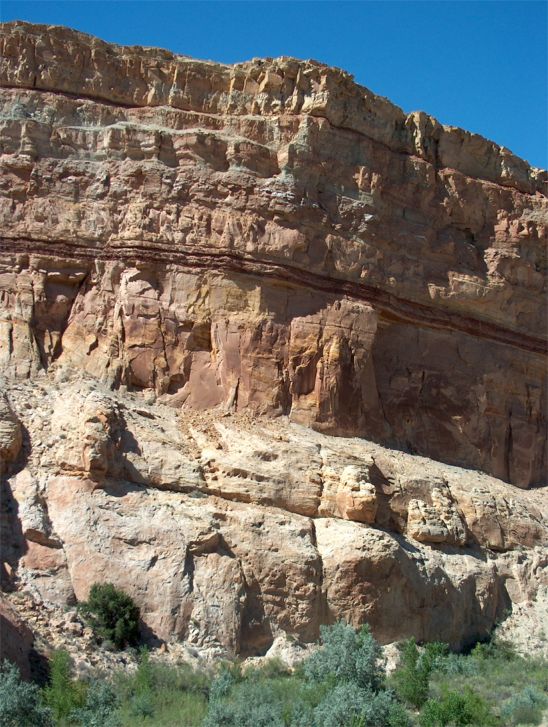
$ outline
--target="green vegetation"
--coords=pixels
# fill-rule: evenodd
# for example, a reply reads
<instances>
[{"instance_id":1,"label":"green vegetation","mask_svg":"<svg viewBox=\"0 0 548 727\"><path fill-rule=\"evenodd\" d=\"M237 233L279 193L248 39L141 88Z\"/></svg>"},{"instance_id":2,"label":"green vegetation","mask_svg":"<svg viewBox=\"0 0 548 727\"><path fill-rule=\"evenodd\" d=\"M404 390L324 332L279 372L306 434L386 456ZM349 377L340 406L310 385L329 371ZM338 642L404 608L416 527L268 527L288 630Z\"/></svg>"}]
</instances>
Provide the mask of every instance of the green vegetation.
<instances>
[{"instance_id":1,"label":"green vegetation","mask_svg":"<svg viewBox=\"0 0 548 727\"><path fill-rule=\"evenodd\" d=\"M49 684L43 688L22 682L15 667L6 663L0 666L0 727L195 727L529 727L540 724L548 707L548 663L519 656L506 644L494 641L478 645L467 655L451 654L445 644L430 644L420 648L412 639L402 643L400 665L390 677L385 676L380 648L366 626L357 632L342 622L321 630L321 646L293 672L273 659L260 668L244 667L237 663L224 663L209 671L196 671L187 665L168 666L152 659L147 649L139 651L138 668L132 672L121 670L86 681L73 678L68 653L56 652L51 660Z\"/></svg>"},{"instance_id":2,"label":"green vegetation","mask_svg":"<svg viewBox=\"0 0 548 727\"><path fill-rule=\"evenodd\" d=\"M20 677L17 667L5 660L0 665L0 727L50 727L53 723L49 709L43 704L40 698L40 690L36 685L23 682Z\"/></svg>"},{"instance_id":3,"label":"green vegetation","mask_svg":"<svg viewBox=\"0 0 548 727\"><path fill-rule=\"evenodd\" d=\"M207 702L211 678L207 673L195 671L189 665L172 666L151 662L148 651L144 649L140 652L138 669L134 674L120 673L115 677L114 682L120 701L119 716L122 727L138 727L142 726L169 727L176 725L187 725L191 727L201 725L207 710Z\"/></svg>"},{"instance_id":4,"label":"green vegetation","mask_svg":"<svg viewBox=\"0 0 548 727\"><path fill-rule=\"evenodd\" d=\"M409 705L417 709L423 706L429 696L429 686L431 673L435 666L436 660L440 660L448 654L448 645L436 642L427 644L420 653L414 639L409 639L401 645L401 657L400 666L395 675L394 682L397 694Z\"/></svg>"},{"instance_id":5,"label":"green vegetation","mask_svg":"<svg viewBox=\"0 0 548 727\"><path fill-rule=\"evenodd\" d=\"M455 722L455 724L470 724L474 725L493 724L506 726L517 725L539 725L542 720L542 712L547 707L546 698L548 694L548 663L541 659L527 658L517 655L508 643L494 640L484 644L479 644L467 655L450 654L437 661L430 680L430 698L443 703L452 692L468 699L466 710L473 707L470 690L486 708L476 702L478 713L472 722ZM489 714L494 714L494 720Z\"/></svg>"},{"instance_id":6,"label":"green vegetation","mask_svg":"<svg viewBox=\"0 0 548 727\"><path fill-rule=\"evenodd\" d=\"M333 626L321 628L322 647L306 660L300 669L291 674L280 665L271 665L269 669L222 670L211 686L208 711L203 727L286 727L343 727L347 725L355 727L406 727L411 723L403 707L398 703L393 692L386 689L380 649L366 626L358 632L341 622Z\"/></svg>"},{"instance_id":7,"label":"green vegetation","mask_svg":"<svg viewBox=\"0 0 548 727\"><path fill-rule=\"evenodd\" d=\"M78 725L82 727L121 727L121 722L117 712L120 702L113 685L105 680L93 680L87 685L86 694L86 700L84 706L71 714L71 718L67 723L71 725Z\"/></svg>"},{"instance_id":8,"label":"green vegetation","mask_svg":"<svg viewBox=\"0 0 548 727\"><path fill-rule=\"evenodd\" d=\"M541 692L538 688L527 686L506 701L502 709L502 713L503 721L509 725L520 725L527 724L538 725L542 720L542 713L548 706L548 699L545 693Z\"/></svg>"},{"instance_id":9,"label":"green vegetation","mask_svg":"<svg viewBox=\"0 0 548 727\"><path fill-rule=\"evenodd\" d=\"M467 687L462 694L452 691L444 690L439 698L428 700L421 712L419 720L421 727L445 727L449 725L462 726L486 727L499 725L500 721L495 716L489 705L476 693Z\"/></svg>"},{"instance_id":10,"label":"green vegetation","mask_svg":"<svg viewBox=\"0 0 548 727\"><path fill-rule=\"evenodd\" d=\"M55 651L50 664L50 678L49 685L44 689L43 696L44 702L49 708L56 724L61 725L68 723L69 717L75 710L83 707L86 701L86 692L85 685L81 682L71 678L71 662L67 651Z\"/></svg>"},{"instance_id":11,"label":"green vegetation","mask_svg":"<svg viewBox=\"0 0 548 727\"><path fill-rule=\"evenodd\" d=\"M98 640L110 643L117 649L122 649L129 645L137 645L139 638L139 609L130 597L110 583L101 584L95 583L91 588L88 601L81 604L80 609L91 626Z\"/></svg>"}]
</instances>

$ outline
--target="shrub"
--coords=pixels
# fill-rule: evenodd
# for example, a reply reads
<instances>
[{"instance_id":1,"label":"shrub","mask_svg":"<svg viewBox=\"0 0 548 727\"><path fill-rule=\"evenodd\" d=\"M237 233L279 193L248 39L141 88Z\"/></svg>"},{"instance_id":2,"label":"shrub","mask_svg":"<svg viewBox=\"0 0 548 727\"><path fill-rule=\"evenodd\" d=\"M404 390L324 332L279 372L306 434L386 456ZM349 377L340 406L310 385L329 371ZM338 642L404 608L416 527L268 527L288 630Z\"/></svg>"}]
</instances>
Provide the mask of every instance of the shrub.
<instances>
[{"instance_id":1,"label":"shrub","mask_svg":"<svg viewBox=\"0 0 548 727\"><path fill-rule=\"evenodd\" d=\"M398 695L408 703L417 708L421 708L428 696L428 692L430 671L427 660L421 660L418 649L414 640L410 639L404 643L401 649L401 660L400 665L394 675L394 682Z\"/></svg>"},{"instance_id":2,"label":"shrub","mask_svg":"<svg viewBox=\"0 0 548 727\"><path fill-rule=\"evenodd\" d=\"M423 651L419 652L414 639L409 639L402 644L401 651L401 663L394 675L394 682L398 695L409 704L418 709L425 703L428 697L430 676L434 668L441 665L448 651L448 645L435 642L426 645Z\"/></svg>"},{"instance_id":3,"label":"shrub","mask_svg":"<svg viewBox=\"0 0 548 727\"><path fill-rule=\"evenodd\" d=\"M473 726L478 727L487 727L498 724L498 721L492 712L487 702L469 688L460 693L445 690L440 699L433 699L426 702L420 715L420 727L445 727L450 724L459 727Z\"/></svg>"},{"instance_id":4,"label":"shrub","mask_svg":"<svg viewBox=\"0 0 548 727\"><path fill-rule=\"evenodd\" d=\"M91 626L97 638L103 641L111 641L117 649L122 649L129 645L135 645L139 638L139 610L132 598L110 583L100 584L96 583L91 588L89 598L86 603L81 604L81 609Z\"/></svg>"},{"instance_id":5,"label":"shrub","mask_svg":"<svg viewBox=\"0 0 548 727\"><path fill-rule=\"evenodd\" d=\"M7 661L0 663L0 727L50 727L52 723L51 714L48 708L40 703L40 689L35 685L23 681L16 666Z\"/></svg>"},{"instance_id":6,"label":"shrub","mask_svg":"<svg viewBox=\"0 0 548 727\"><path fill-rule=\"evenodd\" d=\"M212 694L207 715L202 727L285 727L286 723L283 716L283 702L277 692L267 680L249 680L244 679L233 687L225 698L214 698L221 690L212 690Z\"/></svg>"},{"instance_id":7,"label":"shrub","mask_svg":"<svg viewBox=\"0 0 548 727\"><path fill-rule=\"evenodd\" d=\"M401 704L394 700L390 705L388 715L388 727L408 727L412 724L408 712Z\"/></svg>"},{"instance_id":8,"label":"shrub","mask_svg":"<svg viewBox=\"0 0 548 727\"><path fill-rule=\"evenodd\" d=\"M484 642L478 642L472 650L470 654L478 660L499 659L505 661L512 661L517 657L516 652L513 646L510 642L498 639L491 639L490 641Z\"/></svg>"},{"instance_id":9,"label":"shrub","mask_svg":"<svg viewBox=\"0 0 548 727\"><path fill-rule=\"evenodd\" d=\"M139 658L139 663L134 680L134 692L131 696L131 711L135 716L142 717L151 717L154 713L154 709L152 696L153 686L153 681L152 670L149 658L149 650L145 648L140 651Z\"/></svg>"},{"instance_id":10,"label":"shrub","mask_svg":"<svg viewBox=\"0 0 548 727\"><path fill-rule=\"evenodd\" d=\"M212 682L209 695L210 701L214 701L222 699L228 696L231 690L241 679L241 673L233 669L223 666L216 678Z\"/></svg>"},{"instance_id":11,"label":"shrub","mask_svg":"<svg viewBox=\"0 0 548 727\"><path fill-rule=\"evenodd\" d=\"M531 686L527 686L522 691L515 695L502 706L501 714L504 719L505 724L512 725L518 725L522 724L533 725L537 725L541 723L543 710L548 706L548 699L543 693Z\"/></svg>"},{"instance_id":12,"label":"shrub","mask_svg":"<svg viewBox=\"0 0 548 727\"><path fill-rule=\"evenodd\" d=\"M90 683L87 694L86 702L83 707L74 711L71 715L71 720L84 727L119 727L120 721L116 713L116 711L119 705L119 701L112 685L103 680L97 680Z\"/></svg>"},{"instance_id":13,"label":"shrub","mask_svg":"<svg viewBox=\"0 0 548 727\"><path fill-rule=\"evenodd\" d=\"M384 671L381 659L381 649L366 626L357 633L343 622L321 629L323 643L320 649L307 659L299 670L291 674L279 664L271 663L260 669L247 669L243 675L239 669L223 668L211 686L208 713L203 727L300 727L409 727L409 718L405 710L396 700L393 692L384 689Z\"/></svg>"},{"instance_id":14,"label":"shrub","mask_svg":"<svg viewBox=\"0 0 548 727\"><path fill-rule=\"evenodd\" d=\"M442 642L430 642L425 645L422 654L424 658L428 659L433 669L434 668L438 668L449 656L449 644Z\"/></svg>"},{"instance_id":15,"label":"shrub","mask_svg":"<svg viewBox=\"0 0 548 727\"><path fill-rule=\"evenodd\" d=\"M190 727L200 725L207 710L207 698L210 680L207 673L195 671L188 665L171 666L150 660L148 649L141 649L139 656L139 665L134 673L122 672L117 674L115 681L115 689L120 701L120 706L117 713L126 727L142 724L153 724L157 727L172 727L176 724Z\"/></svg>"},{"instance_id":16,"label":"shrub","mask_svg":"<svg viewBox=\"0 0 548 727\"><path fill-rule=\"evenodd\" d=\"M44 699L56 721L63 721L67 719L72 711L83 706L86 698L86 691L84 683L71 679L71 663L69 655L66 651L61 650L54 652L51 662L49 684L43 689Z\"/></svg>"},{"instance_id":17,"label":"shrub","mask_svg":"<svg viewBox=\"0 0 548 727\"><path fill-rule=\"evenodd\" d=\"M411 723L404 710L394 700L393 696L390 692L384 691L375 694L359 687L354 683L342 683L332 689L314 711L314 724L318 727L388 727L407 727Z\"/></svg>"},{"instance_id":18,"label":"shrub","mask_svg":"<svg viewBox=\"0 0 548 727\"><path fill-rule=\"evenodd\" d=\"M307 679L317 682L328 681L333 683L348 682L354 682L359 686L374 692L382 687L384 682L384 671L382 663L382 652L380 646L374 639L367 624L358 632L341 621L329 627L321 627L322 647L308 658L304 665L304 673Z\"/></svg>"},{"instance_id":19,"label":"shrub","mask_svg":"<svg viewBox=\"0 0 548 727\"><path fill-rule=\"evenodd\" d=\"M366 722L366 712L371 712L372 693L360 688L354 683L342 683L330 690L322 702L318 705L314 711L315 724L325 727L346 727L346 725L356 725L356 727L363 727L370 722ZM380 727L381 722L375 723Z\"/></svg>"},{"instance_id":20,"label":"shrub","mask_svg":"<svg viewBox=\"0 0 548 727\"><path fill-rule=\"evenodd\" d=\"M450 676L462 676L469 677L478 675L480 671L478 661L472 657L459 654L449 654L444 658L437 661L436 666L439 673Z\"/></svg>"}]
</instances>

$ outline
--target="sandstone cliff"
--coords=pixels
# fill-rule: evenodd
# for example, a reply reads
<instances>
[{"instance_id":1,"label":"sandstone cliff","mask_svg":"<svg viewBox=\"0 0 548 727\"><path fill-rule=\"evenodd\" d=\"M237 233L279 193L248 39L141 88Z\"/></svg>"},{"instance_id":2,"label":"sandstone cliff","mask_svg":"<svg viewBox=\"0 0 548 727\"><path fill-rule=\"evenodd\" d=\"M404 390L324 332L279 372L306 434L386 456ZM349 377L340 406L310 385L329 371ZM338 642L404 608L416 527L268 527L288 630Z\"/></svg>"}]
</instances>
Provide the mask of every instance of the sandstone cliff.
<instances>
[{"instance_id":1,"label":"sandstone cliff","mask_svg":"<svg viewBox=\"0 0 548 727\"><path fill-rule=\"evenodd\" d=\"M123 48L62 28L8 23L0 31L0 363L4 395L0 402L0 470L3 475L2 551L7 585L34 590L36 597L62 605L84 597L93 580L113 580L131 592L143 609L146 626L160 638L262 654L283 631L307 642L317 637L319 623L343 617L356 624L368 620L384 643L413 633L419 639L442 638L457 646L487 633L509 608L543 600L546 592L546 505L542 490L546 469L545 249L547 220L546 173L532 168L502 147L418 113L407 115L336 69L287 58L260 60L229 66L197 61L155 49Z\"/></svg>"},{"instance_id":2,"label":"sandstone cliff","mask_svg":"<svg viewBox=\"0 0 548 727\"><path fill-rule=\"evenodd\" d=\"M56 378L43 376L28 382L7 384L13 416L26 434L5 489L11 505L4 517L3 556L19 587L50 603L69 604L86 597L92 582L109 579L133 595L140 605L147 628L159 638L251 654L265 652L281 632L306 642L317 638L320 623L343 617L355 625L368 621L384 644L410 634L425 640L443 638L457 647L488 633L512 606L544 599L548 585L547 560L546 501L541 490L524 491L490 477L383 447L363 440L327 436L286 421L237 414L219 419L218 414L188 413L179 420L170 407L144 400L141 394L115 393L90 378L58 369Z\"/></svg>"}]
</instances>

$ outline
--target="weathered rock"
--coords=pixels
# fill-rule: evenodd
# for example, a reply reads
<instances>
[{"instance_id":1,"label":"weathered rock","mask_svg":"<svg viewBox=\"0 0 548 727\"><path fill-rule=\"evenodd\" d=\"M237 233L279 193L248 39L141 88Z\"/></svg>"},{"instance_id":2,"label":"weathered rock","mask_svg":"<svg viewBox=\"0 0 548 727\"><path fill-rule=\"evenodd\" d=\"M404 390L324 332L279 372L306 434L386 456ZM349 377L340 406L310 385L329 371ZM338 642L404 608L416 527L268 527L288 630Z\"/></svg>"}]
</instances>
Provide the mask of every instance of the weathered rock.
<instances>
[{"instance_id":1,"label":"weathered rock","mask_svg":"<svg viewBox=\"0 0 548 727\"><path fill-rule=\"evenodd\" d=\"M0 34L1 159L0 219L2 224L0 288L4 311L1 319L0 368L23 378L58 363L85 370L117 387L146 388L176 406L281 414L329 433L363 436L459 465L478 468L523 487L543 482L546 473L545 306L539 305L544 290L543 245L546 233L546 175L482 137L441 125L423 113L408 114L353 82L349 75L315 62L283 58L228 66L191 60L158 50L115 47L71 30L15 22L3 25ZM107 455L90 451L92 469Z\"/></svg>"},{"instance_id":2,"label":"weathered rock","mask_svg":"<svg viewBox=\"0 0 548 727\"><path fill-rule=\"evenodd\" d=\"M24 545L9 556L18 584L43 599L62 605L86 598L93 582L112 581L132 595L141 608L145 635L172 642L180 641L219 653L263 654L286 633L304 644L317 638L320 624L342 617L357 625L367 621L383 643L412 634L421 639L443 638L457 647L487 633L515 598L516 604L535 600L542 553L546 551L546 503L540 490L523 491L478 472L462 470L357 439L334 438L291 423L285 418L271 419L235 414L220 421L211 413L182 413L179 422L171 407L143 402L144 394L113 392L91 380L66 372L62 379L14 384L9 394L17 415L29 433L31 447L26 468L7 479ZM111 412L104 421L116 422L116 446L93 475L81 466L90 441L83 434L93 412ZM154 468L154 451L160 456Z\"/></svg>"},{"instance_id":3,"label":"weathered rock","mask_svg":"<svg viewBox=\"0 0 548 727\"><path fill-rule=\"evenodd\" d=\"M20 423L15 416L4 393L0 392L0 475L3 473L9 463L14 461L20 452L22 444L22 432Z\"/></svg>"},{"instance_id":4,"label":"weathered rock","mask_svg":"<svg viewBox=\"0 0 548 727\"><path fill-rule=\"evenodd\" d=\"M420 500L413 499L409 501L408 512L407 532L409 536L421 542L425 542L438 543L447 542L449 538L449 533L447 528L435 507L430 507Z\"/></svg>"},{"instance_id":5,"label":"weathered rock","mask_svg":"<svg viewBox=\"0 0 548 727\"><path fill-rule=\"evenodd\" d=\"M34 640L32 632L28 627L20 618L17 613L0 592L0 662L6 659L18 666L22 677L29 680L31 672L31 665L30 658Z\"/></svg>"},{"instance_id":6,"label":"weathered rock","mask_svg":"<svg viewBox=\"0 0 548 727\"><path fill-rule=\"evenodd\" d=\"M7 398L0 399L0 453L3 494L0 524L3 569L11 587L31 592L38 603L65 606L86 597L93 582L111 581L129 593L141 607L144 635L214 653L264 654L291 637L306 643L317 638L320 624L344 617L355 625L368 621L382 643L409 636L462 645L487 634L509 607L542 615L546 557L546 502L540 487L547 469L544 247L547 220L546 175L486 140L417 113L409 115L354 83L349 75L315 62L284 58L226 66L183 58L161 50L112 46L71 30L14 22L0 29L0 366ZM52 619L55 626L92 647L80 625Z\"/></svg>"},{"instance_id":7,"label":"weathered rock","mask_svg":"<svg viewBox=\"0 0 548 727\"><path fill-rule=\"evenodd\" d=\"M337 513L345 519L372 524L374 523L377 509L377 498L375 487L364 479L360 469L352 466L347 466L343 471L340 478L341 486L336 496L336 503Z\"/></svg>"}]
</instances>

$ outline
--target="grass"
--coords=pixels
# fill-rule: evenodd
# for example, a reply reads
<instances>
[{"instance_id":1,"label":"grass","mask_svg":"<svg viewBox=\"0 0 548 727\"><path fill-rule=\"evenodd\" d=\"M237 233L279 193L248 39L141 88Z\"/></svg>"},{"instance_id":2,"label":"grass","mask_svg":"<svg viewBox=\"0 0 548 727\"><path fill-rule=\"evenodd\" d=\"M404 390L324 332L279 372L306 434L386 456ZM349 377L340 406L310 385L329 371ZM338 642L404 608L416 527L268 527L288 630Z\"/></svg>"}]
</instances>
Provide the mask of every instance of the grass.
<instances>
[{"instance_id":1,"label":"grass","mask_svg":"<svg viewBox=\"0 0 548 727\"><path fill-rule=\"evenodd\" d=\"M122 670L85 682L73 678L67 653L58 652L52 661L50 685L43 689L23 683L11 668L0 669L0 723L17 727L26 724L60 727L235 727L451 727L464 725L490 727L529 727L540 724L548 709L548 661L518 655L504 643L479 644L468 655L449 654L445 645L435 644L418 649L412 641L403 645L403 659L398 671L386 680L377 660L378 649L367 630L358 637L344 625L336 625L323 632L323 647L292 672L280 662L270 660L261 667L242 668L238 663L217 664L209 669L197 670L188 665L171 665L151 660L147 650L141 650L138 669L131 673Z\"/></svg>"},{"instance_id":2,"label":"grass","mask_svg":"<svg viewBox=\"0 0 548 727\"><path fill-rule=\"evenodd\" d=\"M120 700L118 715L123 727L172 727L177 724L192 727L201 725L207 712L210 677L206 672L198 672L188 665L172 666L151 662L148 656L148 652L144 651L141 657L139 668L134 674L118 673L115 678L115 688Z\"/></svg>"},{"instance_id":3,"label":"grass","mask_svg":"<svg viewBox=\"0 0 548 727\"><path fill-rule=\"evenodd\" d=\"M543 659L521 656L516 654L506 644L479 644L469 655L450 655L439 661L437 668L433 670L430 681L430 696L438 698L447 690L463 693L466 688L471 688L492 707L494 713L502 719L501 724L513 724L505 713L505 708L519 694L528 689L532 689L537 693L545 696L548 707L548 662ZM527 724L540 724L539 720Z\"/></svg>"}]
</instances>

